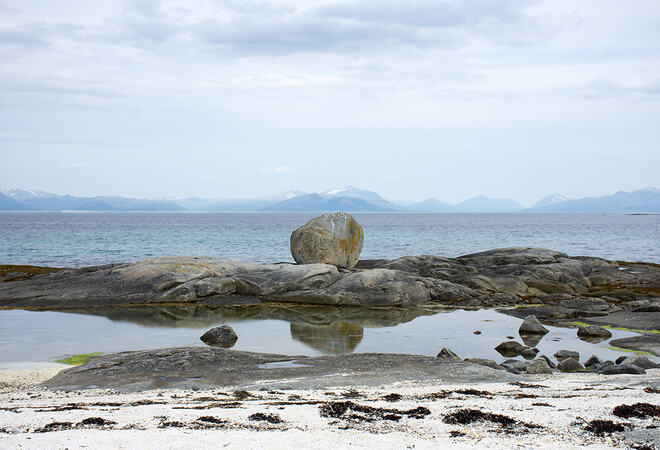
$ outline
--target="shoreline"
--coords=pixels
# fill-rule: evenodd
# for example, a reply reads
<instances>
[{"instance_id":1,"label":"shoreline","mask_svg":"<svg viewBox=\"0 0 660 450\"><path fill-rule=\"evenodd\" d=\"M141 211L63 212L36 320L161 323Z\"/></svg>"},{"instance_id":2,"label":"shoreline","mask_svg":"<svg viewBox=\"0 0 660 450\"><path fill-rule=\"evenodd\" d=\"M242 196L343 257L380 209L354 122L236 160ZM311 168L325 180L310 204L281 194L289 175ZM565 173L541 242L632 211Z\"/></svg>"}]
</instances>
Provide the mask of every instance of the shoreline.
<instances>
[{"instance_id":1,"label":"shoreline","mask_svg":"<svg viewBox=\"0 0 660 450\"><path fill-rule=\"evenodd\" d=\"M417 448L474 446L496 448L518 446L572 448L576 447L609 448L638 445L658 446L660 417L622 418L612 414L615 406L639 403L658 404L660 388L660 369L650 369L646 376L606 376L594 374L560 374L528 376L525 382L400 382L368 387L346 386L317 389L273 389L235 390L230 387L202 389L161 389L121 394L115 390L53 391L37 385L59 369L0 372L0 446L7 448L77 447L92 446L96 448L145 447L173 448L193 445L197 448L240 447L327 448L328 443L339 448L399 448L413 445ZM622 431L596 433L588 430L589 422L603 420L622 425ZM447 423L449 416L463 410L482 411L479 417L458 417L466 423Z\"/></svg>"}]
</instances>

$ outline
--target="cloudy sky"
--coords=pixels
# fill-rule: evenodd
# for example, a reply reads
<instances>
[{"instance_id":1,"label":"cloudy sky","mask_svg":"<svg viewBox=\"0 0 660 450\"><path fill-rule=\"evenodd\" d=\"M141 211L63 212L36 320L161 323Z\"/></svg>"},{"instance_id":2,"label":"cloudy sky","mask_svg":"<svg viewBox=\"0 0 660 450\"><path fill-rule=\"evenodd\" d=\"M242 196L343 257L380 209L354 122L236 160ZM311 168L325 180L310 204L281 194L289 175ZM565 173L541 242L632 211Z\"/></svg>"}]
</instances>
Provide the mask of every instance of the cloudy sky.
<instances>
[{"instance_id":1,"label":"cloudy sky","mask_svg":"<svg viewBox=\"0 0 660 450\"><path fill-rule=\"evenodd\" d=\"M292 189L316 191L349 184L378 192L390 199L421 199L432 196L454 203L479 194L511 198L529 205L550 192L577 197L660 185L660 3L656 0L536 0L361 0L250 1L232 0L0 1L0 187L18 187L85 195L249 197Z\"/></svg>"}]
</instances>

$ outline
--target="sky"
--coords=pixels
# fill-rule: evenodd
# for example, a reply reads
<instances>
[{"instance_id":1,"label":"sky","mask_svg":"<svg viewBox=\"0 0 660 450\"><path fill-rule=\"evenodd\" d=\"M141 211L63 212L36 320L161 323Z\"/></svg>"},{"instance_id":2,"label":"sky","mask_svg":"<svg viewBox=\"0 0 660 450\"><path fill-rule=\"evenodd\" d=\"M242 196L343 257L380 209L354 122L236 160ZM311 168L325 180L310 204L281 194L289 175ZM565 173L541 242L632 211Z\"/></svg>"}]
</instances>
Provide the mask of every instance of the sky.
<instances>
[{"instance_id":1,"label":"sky","mask_svg":"<svg viewBox=\"0 0 660 450\"><path fill-rule=\"evenodd\" d=\"M266 1L212 0L0 1L0 187L16 187L79 195L119 195L135 197L252 197L294 189L315 192L346 185L372 190L390 199L420 200L432 196L453 203L478 195L513 199L529 206L547 194L558 193L575 198L660 185L660 3L656 0L506 0L310 0Z\"/></svg>"}]
</instances>

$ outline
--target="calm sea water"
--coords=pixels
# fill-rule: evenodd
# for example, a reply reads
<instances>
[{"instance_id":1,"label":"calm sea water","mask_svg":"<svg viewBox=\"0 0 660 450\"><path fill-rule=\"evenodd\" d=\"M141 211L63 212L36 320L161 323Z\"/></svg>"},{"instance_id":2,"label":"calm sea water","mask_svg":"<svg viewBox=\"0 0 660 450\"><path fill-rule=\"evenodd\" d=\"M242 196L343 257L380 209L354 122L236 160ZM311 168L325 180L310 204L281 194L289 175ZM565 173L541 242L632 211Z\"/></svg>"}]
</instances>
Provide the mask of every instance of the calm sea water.
<instances>
[{"instance_id":1,"label":"calm sea water","mask_svg":"<svg viewBox=\"0 0 660 450\"><path fill-rule=\"evenodd\" d=\"M233 326L240 337L234 349L290 354L325 354L359 352L390 352L434 355L444 346L464 357L481 357L504 360L493 348L511 335L520 341L517 332L521 320L492 311L369 309L349 310L329 307L279 308L223 308L179 307L173 310L157 307L62 312L0 310L0 369L41 366L64 356L80 353L125 351L184 345L203 345L198 338L207 329L227 322ZM68 267L137 260L164 255L199 255L260 262L290 261L289 233L316 214L273 214L63 213L0 213L0 264L29 264ZM545 247L575 255L586 255L633 261L660 262L660 216L601 215L443 214L354 214L365 230L365 244L361 258L395 258L407 255L427 254L455 256L507 246ZM611 359L624 353L608 347L608 340L594 345L577 339L575 329L553 327L537 346L548 357L561 348L579 350L583 360L594 354ZM614 338L634 335L628 332L614 330Z\"/></svg>"},{"instance_id":2,"label":"calm sea water","mask_svg":"<svg viewBox=\"0 0 660 450\"><path fill-rule=\"evenodd\" d=\"M198 255L259 262L292 261L289 248L290 232L317 214L176 213L0 213L0 264L27 264L75 267L136 260L165 255ZM500 247L517 246L542 247L565 252L571 255L584 255L633 261L660 262L660 215L584 214L354 214L365 230L365 243L361 258L395 258L408 255L429 254L451 257Z\"/></svg>"}]
</instances>

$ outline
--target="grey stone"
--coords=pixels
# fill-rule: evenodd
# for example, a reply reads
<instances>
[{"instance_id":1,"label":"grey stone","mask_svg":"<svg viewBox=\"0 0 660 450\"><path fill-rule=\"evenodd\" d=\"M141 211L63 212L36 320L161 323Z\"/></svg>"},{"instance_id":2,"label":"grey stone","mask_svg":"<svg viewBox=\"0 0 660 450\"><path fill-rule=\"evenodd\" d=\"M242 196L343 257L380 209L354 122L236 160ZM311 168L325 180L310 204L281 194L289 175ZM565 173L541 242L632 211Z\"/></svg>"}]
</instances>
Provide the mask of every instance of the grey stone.
<instances>
[{"instance_id":1,"label":"grey stone","mask_svg":"<svg viewBox=\"0 0 660 450\"><path fill-rule=\"evenodd\" d=\"M529 374L541 374L552 373L552 370L545 360L546 359L538 358L528 363L525 371Z\"/></svg>"},{"instance_id":2,"label":"grey stone","mask_svg":"<svg viewBox=\"0 0 660 450\"><path fill-rule=\"evenodd\" d=\"M556 368L556 364L548 357L544 355L540 355L538 358L545 360L547 364L550 368L554 369Z\"/></svg>"},{"instance_id":3,"label":"grey stone","mask_svg":"<svg viewBox=\"0 0 660 450\"><path fill-rule=\"evenodd\" d=\"M213 328L204 333L200 338L205 344L212 346L217 346L225 348L229 348L236 344L238 337L233 328L227 325L221 325L223 326Z\"/></svg>"},{"instance_id":4,"label":"grey stone","mask_svg":"<svg viewBox=\"0 0 660 450\"><path fill-rule=\"evenodd\" d=\"M604 328L597 325L591 325L586 327L579 327L577 333L578 337L582 339L596 338L599 339L606 339L611 337L612 333L608 330Z\"/></svg>"},{"instance_id":5,"label":"grey stone","mask_svg":"<svg viewBox=\"0 0 660 450\"><path fill-rule=\"evenodd\" d=\"M616 364L603 367L599 373L607 375L626 374L645 374L646 372L643 368L630 364Z\"/></svg>"},{"instance_id":6,"label":"grey stone","mask_svg":"<svg viewBox=\"0 0 660 450\"><path fill-rule=\"evenodd\" d=\"M604 361L595 355L593 355L589 358L588 358L584 365L587 367L598 366L602 367L604 365Z\"/></svg>"},{"instance_id":7,"label":"grey stone","mask_svg":"<svg viewBox=\"0 0 660 450\"><path fill-rule=\"evenodd\" d=\"M495 349L497 351L502 355L507 357L512 356L517 356L521 354L527 347L526 347L519 343L515 341L506 341L499 344Z\"/></svg>"},{"instance_id":8,"label":"grey stone","mask_svg":"<svg viewBox=\"0 0 660 450\"><path fill-rule=\"evenodd\" d=\"M305 225L293 231L290 241L292 255L295 261L300 264L321 263L334 265L341 268L353 268L357 263L364 244L364 234L361 225L350 215L346 213L325 213L308 221Z\"/></svg>"},{"instance_id":9,"label":"grey stone","mask_svg":"<svg viewBox=\"0 0 660 450\"><path fill-rule=\"evenodd\" d=\"M539 320L533 315L528 315L523 321L519 329L519 334L539 334L543 335L549 332L549 330L543 326Z\"/></svg>"},{"instance_id":10,"label":"grey stone","mask_svg":"<svg viewBox=\"0 0 660 450\"><path fill-rule=\"evenodd\" d=\"M532 359L536 357L536 354L540 351L538 350L539 349L526 347L523 350L520 354L523 358L528 359Z\"/></svg>"},{"instance_id":11,"label":"grey stone","mask_svg":"<svg viewBox=\"0 0 660 450\"><path fill-rule=\"evenodd\" d=\"M443 347L437 355L436 357L439 358L443 359L460 360L460 357L455 353L451 350Z\"/></svg>"},{"instance_id":12,"label":"grey stone","mask_svg":"<svg viewBox=\"0 0 660 450\"><path fill-rule=\"evenodd\" d=\"M652 369L660 367L660 365L655 363L646 357L644 356L629 356L624 359L620 364L629 364L634 365L640 367L644 369Z\"/></svg>"},{"instance_id":13,"label":"grey stone","mask_svg":"<svg viewBox=\"0 0 660 450\"><path fill-rule=\"evenodd\" d=\"M578 371L584 369L577 359L570 357L560 361L556 367L562 372L571 372Z\"/></svg>"},{"instance_id":14,"label":"grey stone","mask_svg":"<svg viewBox=\"0 0 660 450\"><path fill-rule=\"evenodd\" d=\"M526 362L514 359L508 359L501 363L500 365L508 369L513 369L519 371L525 371L528 363Z\"/></svg>"},{"instance_id":15,"label":"grey stone","mask_svg":"<svg viewBox=\"0 0 660 450\"><path fill-rule=\"evenodd\" d=\"M473 363L499 370L504 370L504 367L501 366L491 359L477 358L468 358L464 360L464 361Z\"/></svg>"},{"instance_id":16,"label":"grey stone","mask_svg":"<svg viewBox=\"0 0 660 450\"><path fill-rule=\"evenodd\" d=\"M579 360L579 353L574 351L566 350L560 350L553 355L554 356L559 360L569 358L573 358L577 360Z\"/></svg>"}]
</instances>

